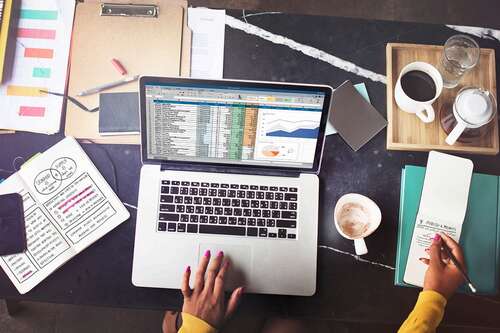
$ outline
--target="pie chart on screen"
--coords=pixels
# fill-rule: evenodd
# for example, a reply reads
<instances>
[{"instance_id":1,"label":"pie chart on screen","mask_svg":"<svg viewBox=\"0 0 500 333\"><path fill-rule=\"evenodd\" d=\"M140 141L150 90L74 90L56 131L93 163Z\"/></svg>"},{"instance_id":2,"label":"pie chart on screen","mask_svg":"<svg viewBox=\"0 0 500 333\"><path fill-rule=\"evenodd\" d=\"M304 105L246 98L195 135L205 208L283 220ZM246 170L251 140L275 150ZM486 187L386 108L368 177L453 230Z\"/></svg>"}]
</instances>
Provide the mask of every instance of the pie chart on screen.
<instances>
[{"instance_id":1,"label":"pie chart on screen","mask_svg":"<svg viewBox=\"0 0 500 333\"><path fill-rule=\"evenodd\" d=\"M269 146L265 146L262 150L262 155L266 156L267 157L278 157L280 154L280 147L276 146L268 145Z\"/></svg>"}]
</instances>

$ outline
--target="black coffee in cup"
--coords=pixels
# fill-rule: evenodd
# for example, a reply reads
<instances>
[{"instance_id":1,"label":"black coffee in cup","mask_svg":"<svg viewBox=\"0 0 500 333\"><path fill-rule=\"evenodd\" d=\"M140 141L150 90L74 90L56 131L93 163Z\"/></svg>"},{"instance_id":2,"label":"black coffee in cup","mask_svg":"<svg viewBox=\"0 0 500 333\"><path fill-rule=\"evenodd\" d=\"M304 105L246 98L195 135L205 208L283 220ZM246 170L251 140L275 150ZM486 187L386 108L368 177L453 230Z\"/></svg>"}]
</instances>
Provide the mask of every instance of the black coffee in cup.
<instances>
[{"instance_id":1,"label":"black coffee in cup","mask_svg":"<svg viewBox=\"0 0 500 333\"><path fill-rule=\"evenodd\" d=\"M425 102L431 100L435 97L436 93L436 86L434 81L431 76L426 73L422 71L417 70L413 70L404 74L401 78L401 86L405 94L413 100L421 102Z\"/></svg>"}]
</instances>

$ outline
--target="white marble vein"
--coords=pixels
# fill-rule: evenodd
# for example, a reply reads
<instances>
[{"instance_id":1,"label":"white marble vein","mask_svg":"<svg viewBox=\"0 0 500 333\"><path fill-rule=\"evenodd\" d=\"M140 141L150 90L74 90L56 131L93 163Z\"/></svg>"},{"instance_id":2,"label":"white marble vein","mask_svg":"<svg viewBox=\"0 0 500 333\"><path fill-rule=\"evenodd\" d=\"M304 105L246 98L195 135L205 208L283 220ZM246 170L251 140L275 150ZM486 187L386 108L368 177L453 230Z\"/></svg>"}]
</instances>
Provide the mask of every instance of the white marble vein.
<instances>
[{"instance_id":1,"label":"white marble vein","mask_svg":"<svg viewBox=\"0 0 500 333\"><path fill-rule=\"evenodd\" d=\"M328 246L322 245L317 246L322 249L326 249L333 252L344 255L347 255L352 257L357 261L381 267L392 270L395 270L395 267L380 263L370 261L352 253L338 249Z\"/></svg>"},{"instance_id":2,"label":"white marble vein","mask_svg":"<svg viewBox=\"0 0 500 333\"><path fill-rule=\"evenodd\" d=\"M245 10L243 10L243 14L242 18L247 18L255 16L269 15L273 15L282 14L282 12L262 12L247 14L246 15Z\"/></svg>"},{"instance_id":3,"label":"white marble vein","mask_svg":"<svg viewBox=\"0 0 500 333\"><path fill-rule=\"evenodd\" d=\"M128 203L124 202L123 201L123 205L133 209L137 210L137 207Z\"/></svg>"},{"instance_id":4,"label":"white marble vein","mask_svg":"<svg viewBox=\"0 0 500 333\"><path fill-rule=\"evenodd\" d=\"M495 40L500 42L500 30L496 30L494 29L477 27L465 26L450 25L446 25L448 28L464 33L470 34L484 39L488 39Z\"/></svg>"},{"instance_id":5,"label":"white marble vein","mask_svg":"<svg viewBox=\"0 0 500 333\"><path fill-rule=\"evenodd\" d=\"M283 36L275 34L254 25L244 22L229 15L226 15L226 25L234 29L240 30L248 34L254 35L271 42L275 44L287 46L308 56L325 62L333 66L346 71L371 80L377 82L386 84L386 77L382 75L366 69L346 60L340 58L308 45L302 44Z\"/></svg>"}]
</instances>

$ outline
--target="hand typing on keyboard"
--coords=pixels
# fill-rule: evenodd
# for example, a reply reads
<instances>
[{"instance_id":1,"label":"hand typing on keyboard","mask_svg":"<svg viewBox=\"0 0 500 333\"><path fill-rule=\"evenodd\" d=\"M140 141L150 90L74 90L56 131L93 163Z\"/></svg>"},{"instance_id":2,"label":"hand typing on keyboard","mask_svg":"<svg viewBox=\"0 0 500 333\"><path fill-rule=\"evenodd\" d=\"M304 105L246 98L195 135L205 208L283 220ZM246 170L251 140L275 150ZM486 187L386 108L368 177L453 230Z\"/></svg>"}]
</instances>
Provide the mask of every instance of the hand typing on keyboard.
<instances>
[{"instance_id":1,"label":"hand typing on keyboard","mask_svg":"<svg viewBox=\"0 0 500 333\"><path fill-rule=\"evenodd\" d=\"M213 327L218 329L235 311L243 294L244 288L240 287L233 291L226 306L224 289L225 279L227 273L230 266L229 260L224 260L224 255L221 250L209 265L211 253L207 250L198 267L195 277L194 289L190 288L189 281L191 273L190 267L187 268L183 276L181 289L184 297L184 301L182 310L183 314L188 314L196 317L204 321Z\"/></svg>"}]
</instances>

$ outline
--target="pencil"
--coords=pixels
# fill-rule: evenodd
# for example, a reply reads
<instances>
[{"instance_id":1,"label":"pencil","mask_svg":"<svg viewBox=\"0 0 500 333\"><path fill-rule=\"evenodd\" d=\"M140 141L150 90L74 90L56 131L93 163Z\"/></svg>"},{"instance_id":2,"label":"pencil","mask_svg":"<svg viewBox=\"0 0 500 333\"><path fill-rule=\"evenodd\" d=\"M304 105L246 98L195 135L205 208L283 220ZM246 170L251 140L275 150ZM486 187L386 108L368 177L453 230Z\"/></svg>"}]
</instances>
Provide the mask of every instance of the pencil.
<instances>
[{"instance_id":1,"label":"pencil","mask_svg":"<svg viewBox=\"0 0 500 333\"><path fill-rule=\"evenodd\" d=\"M442 243L442 247L451 260L458 269L468 284L468 286L473 293L476 293L477 291L472 282L461 265L453 254L450 249L444 241Z\"/></svg>"},{"instance_id":2,"label":"pencil","mask_svg":"<svg viewBox=\"0 0 500 333\"><path fill-rule=\"evenodd\" d=\"M102 92L102 91L116 87L124 85L131 82L136 81L139 77L139 75L134 75L136 76L127 77L117 81L105 84L102 85L88 90L83 91L77 94L79 96L85 96Z\"/></svg>"}]
</instances>

